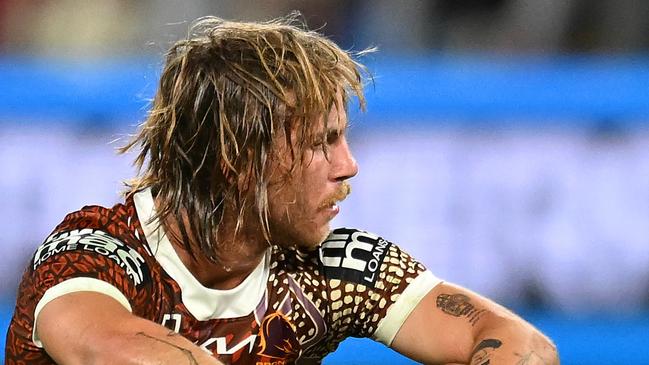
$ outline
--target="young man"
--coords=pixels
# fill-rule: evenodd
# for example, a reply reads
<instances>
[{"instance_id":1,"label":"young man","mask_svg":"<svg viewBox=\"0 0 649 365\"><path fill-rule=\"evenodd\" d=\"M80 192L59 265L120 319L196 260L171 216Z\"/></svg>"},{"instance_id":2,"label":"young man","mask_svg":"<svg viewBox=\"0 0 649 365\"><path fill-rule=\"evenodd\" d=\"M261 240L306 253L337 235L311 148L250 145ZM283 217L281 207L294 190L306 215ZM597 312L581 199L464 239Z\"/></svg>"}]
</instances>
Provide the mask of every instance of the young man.
<instances>
[{"instance_id":1,"label":"young man","mask_svg":"<svg viewBox=\"0 0 649 365\"><path fill-rule=\"evenodd\" d=\"M339 212L338 204L351 192L348 180L359 172L346 141L346 103L354 94L363 106L362 67L350 55L322 36L294 26L292 20L263 23L240 23L205 17L194 25L187 40L180 41L170 49L149 117L125 151L138 148L139 176L131 182L125 202L109 209L91 205L68 215L36 252L22 280L15 313L7 337L6 364L264 364L317 363L348 336L373 338L412 358L425 363L502 364L559 364L553 343L526 322L491 301L438 278L395 245L369 232L346 228L330 231L329 221Z\"/></svg>"}]
</instances>

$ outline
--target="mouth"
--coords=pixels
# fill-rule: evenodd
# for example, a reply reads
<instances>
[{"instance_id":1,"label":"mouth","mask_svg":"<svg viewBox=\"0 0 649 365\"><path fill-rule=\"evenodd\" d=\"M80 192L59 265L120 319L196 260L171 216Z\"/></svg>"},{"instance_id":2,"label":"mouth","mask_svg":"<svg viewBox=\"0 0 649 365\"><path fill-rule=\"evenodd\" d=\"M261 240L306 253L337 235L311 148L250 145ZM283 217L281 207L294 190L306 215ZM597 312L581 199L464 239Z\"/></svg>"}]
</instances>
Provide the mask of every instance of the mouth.
<instances>
[{"instance_id":1,"label":"mouth","mask_svg":"<svg viewBox=\"0 0 649 365\"><path fill-rule=\"evenodd\" d=\"M338 205L338 203L346 199L346 198L351 192L351 187L349 183L343 182L333 195L329 197L320 205L320 209L324 210L332 218L340 212L340 208Z\"/></svg>"},{"instance_id":2,"label":"mouth","mask_svg":"<svg viewBox=\"0 0 649 365\"><path fill-rule=\"evenodd\" d=\"M334 203L327 205L321 208L327 211L332 211L338 213L340 210L340 208L338 204L336 204L339 202Z\"/></svg>"},{"instance_id":3,"label":"mouth","mask_svg":"<svg viewBox=\"0 0 649 365\"><path fill-rule=\"evenodd\" d=\"M332 204L325 206L320 209L320 213L321 213L326 222L328 222L335 218L340 212L340 208L337 203L332 203Z\"/></svg>"}]
</instances>

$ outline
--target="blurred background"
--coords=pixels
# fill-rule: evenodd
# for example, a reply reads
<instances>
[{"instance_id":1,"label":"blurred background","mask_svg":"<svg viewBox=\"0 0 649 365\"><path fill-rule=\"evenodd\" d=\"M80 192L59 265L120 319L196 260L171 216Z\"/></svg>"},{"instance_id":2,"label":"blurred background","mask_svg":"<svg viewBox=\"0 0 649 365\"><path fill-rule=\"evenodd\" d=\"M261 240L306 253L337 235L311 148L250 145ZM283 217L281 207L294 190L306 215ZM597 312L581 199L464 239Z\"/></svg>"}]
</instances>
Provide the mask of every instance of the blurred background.
<instances>
[{"instance_id":1,"label":"blurred background","mask_svg":"<svg viewBox=\"0 0 649 365\"><path fill-rule=\"evenodd\" d=\"M633 0L448 0L426 1L356 0L182 1L124 0L81 1L65 0L0 0L0 227L3 238L0 247L0 327L3 333L10 319L18 280L32 253L65 214L87 204L111 205L120 200L121 181L133 175L131 157L114 155L143 118L155 89L164 51L173 41L183 37L191 21L205 14L244 20L267 20L299 9L310 28L316 28L347 49L359 50L376 45L380 51L364 59L375 79L367 88L368 112L352 112L351 143L361 170L335 224L375 231L410 252L441 278L464 285L509 306L550 335L559 346L563 364L649 364L649 162L649 1ZM324 363L410 363L368 340L349 340ZM4 349L4 334L0 334L0 350Z\"/></svg>"}]
</instances>

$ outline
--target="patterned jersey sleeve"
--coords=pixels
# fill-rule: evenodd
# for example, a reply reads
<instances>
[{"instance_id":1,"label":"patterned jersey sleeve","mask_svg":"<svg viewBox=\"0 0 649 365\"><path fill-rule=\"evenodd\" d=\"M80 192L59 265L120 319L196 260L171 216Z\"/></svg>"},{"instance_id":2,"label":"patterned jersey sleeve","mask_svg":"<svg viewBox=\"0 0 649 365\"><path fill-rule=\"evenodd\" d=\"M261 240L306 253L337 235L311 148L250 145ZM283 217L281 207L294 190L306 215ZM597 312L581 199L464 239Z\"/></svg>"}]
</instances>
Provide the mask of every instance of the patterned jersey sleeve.
<instances>
[{"instance_id":1,"label":"patterned jersey sleeve","mask_svg":"<svg viewBox=\"0 0 649 365\"><path fill-rule=\"evenodd\" d=\"M340 228L333 231L321 246L320 253L320 260L328 285L332 329L344 337L370 337L389 346L400 327L411 312L425 295L441 281L423 266L394 244L374 234L359 230L346 228Z\"/></svg>"},{"instance_id":2,"label":"patterned jersey sleeve","mask_svg":"<svg viewBox=\"0 0 649 365\"><path fill-rule=\"evenodd\" d=\"M43 347L37 335L35 323L41 310L51 301L65 294L81 291L90 291L102 293L115 299L131 312L131 303L138 294L138 290L149 278L148 269L143 257L135 250L116 238L98 229L86 228L54 233L38 248L30 265L25 272L19 291L17 309L23 313L21 326L25 336L31 336L33 344L38 347Z\"/></svg>"}]
</instances>

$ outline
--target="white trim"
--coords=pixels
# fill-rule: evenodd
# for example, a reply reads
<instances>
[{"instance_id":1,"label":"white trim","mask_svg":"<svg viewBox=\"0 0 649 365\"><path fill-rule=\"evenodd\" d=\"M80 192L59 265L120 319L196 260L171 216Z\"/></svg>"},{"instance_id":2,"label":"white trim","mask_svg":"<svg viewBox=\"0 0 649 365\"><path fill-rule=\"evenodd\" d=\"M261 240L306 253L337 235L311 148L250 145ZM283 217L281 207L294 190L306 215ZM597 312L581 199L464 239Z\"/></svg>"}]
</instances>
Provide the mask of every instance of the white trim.
<instances>
[{"instance_id":1,"label":"white trim","mask_svg":"<svg viewBox=\"0 0 649 365\"><path fill-rule=\"evenodd\" d=\"M139 219L151 252L167 274L177 282L181 289L182 301L185 306L195 318L201 321L219 318L224 319L242 317L248 315L254 311L257 305L263 298L266 287L270 269L270 251L267 251L255 269L237 287L226 290L220 290L204 287L193 275L180 259L159 222L155 217L154 201L150 189L145 189L134 194L134 201Z\"/></svg>"},{"instance_id":2,"label":"white trim","mask_svg":"<svg viewBox=\"0 0 649 365\"><path fill-rule=\"evenodd\" d=\"M42 349L42 343L38 338L36 325L39 314L44 307L53 300L67 294L85 291L101 293L106 295L116 300L130 312L132 312L131 306L127 298L119 289L107 282L98 279L87 277L76 277L64 281L48 289L37 304L34 313L34 322L32 333L33 344Z\"/></svg>"},{"instance_id":3,"label":"white trim","mask_svg":"<svg viewBox=\"0 0 649 365\"><path fill-rule=\"evenodd\" d=\"M443 281L435 276L427 270L422 273L410 283L399 297L396 302L389 307L386 316L380 322L373 336L374 339L388 346L390 346L398 331L410 314L419 303L424 296L429 293L432 288Z\"/></svg>"}]
</instances>

